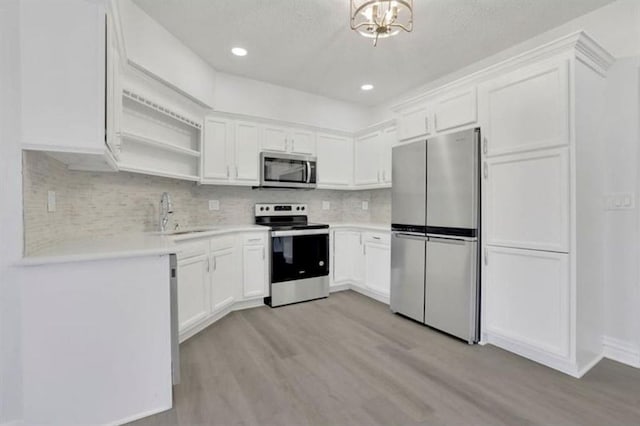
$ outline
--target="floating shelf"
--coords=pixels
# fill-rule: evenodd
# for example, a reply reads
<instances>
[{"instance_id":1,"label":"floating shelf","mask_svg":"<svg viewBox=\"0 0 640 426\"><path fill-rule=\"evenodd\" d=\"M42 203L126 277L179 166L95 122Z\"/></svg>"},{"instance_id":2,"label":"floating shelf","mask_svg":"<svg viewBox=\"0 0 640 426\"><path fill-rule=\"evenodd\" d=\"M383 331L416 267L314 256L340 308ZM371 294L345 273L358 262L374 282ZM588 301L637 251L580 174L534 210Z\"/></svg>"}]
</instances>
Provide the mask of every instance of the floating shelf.
<instances>
[{"instance_id":1,"label":"floating shelf","mask_svg":"<svg viewBox=\"0 0 640 426\"><path fill-rule=\"evenodd\" d=\"M140 173L144 174L177 179L192 181L196 182L200 181L200 177L191 175L177 173L173 173L154 169L137 167L138 166L129 165L125 163L119 163L119 170L127 172Z\"/></svg>"},{"instance_id":2,"label":"floating shelf","mask_svg":"<svg viewBox=\"0 0 640 426\"><path fill-rule=\"evenodd\" d=\"M145 98L144 96L134 93L127 89L123 89L122 93L124 97L143 105L158 112L174 119L197 129L201 130L202 126L201 124L182 115L168 109L152 101Z\"/></svg>"},{"instance_id":3,"label":"floating shelf","mask_svg":"<svg viewBox=\"0 0 640 426\"><path fill-rule=\"evenodd\" d=\"M122 138L151 146L159 149L193 157L197 158L201 158L201 153L197 151L190 149L178 146L171 143L150 138L126 131L122 131L121 134Z\"/></svg>"}]
</instances>

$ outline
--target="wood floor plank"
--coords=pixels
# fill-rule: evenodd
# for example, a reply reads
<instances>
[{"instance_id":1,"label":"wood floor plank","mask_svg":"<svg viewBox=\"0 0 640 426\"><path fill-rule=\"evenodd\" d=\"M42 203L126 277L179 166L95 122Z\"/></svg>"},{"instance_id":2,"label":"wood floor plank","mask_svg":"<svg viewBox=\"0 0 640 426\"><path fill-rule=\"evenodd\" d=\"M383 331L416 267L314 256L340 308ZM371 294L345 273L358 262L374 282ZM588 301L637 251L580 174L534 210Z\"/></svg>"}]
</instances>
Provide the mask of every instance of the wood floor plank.
<instances>
[{"instance_id":1,"label":"wood floor plank","mask_svg":"<svg viewBox=\"0 0 640 426\"><path fill-rule=\"evenodd\" d=\"M232 313L181 345L181 363L182 383L174 388L174 409L134 422L136 426L247 425L596 425L640 425L640 371L605 359L580 381L492 346L472 346L390 312L387 306L351 291L343 291L321 300L274 309L263 307Z\"/></svg>"}]
</instances>

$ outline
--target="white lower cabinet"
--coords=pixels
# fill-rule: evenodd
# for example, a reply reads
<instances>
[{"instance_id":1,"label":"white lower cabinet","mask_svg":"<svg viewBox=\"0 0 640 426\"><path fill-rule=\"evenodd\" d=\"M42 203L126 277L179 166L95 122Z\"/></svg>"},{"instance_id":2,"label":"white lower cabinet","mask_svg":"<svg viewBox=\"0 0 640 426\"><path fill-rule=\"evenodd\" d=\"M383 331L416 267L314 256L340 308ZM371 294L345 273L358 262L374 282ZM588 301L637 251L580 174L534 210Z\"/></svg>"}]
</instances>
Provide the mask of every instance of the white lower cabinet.
<instances>
[{"instance_id":1,"label":"white lower cabinet","mask_svg":"<svg viewBox=\"0 0 640 426\"><path fill-rule=\"evenodd\" d=\"M213 251L211 255L212 280L211 303L213 311L219 311L229 306L235 301L238 294L240 279L238 250L234 247Z\"/></svg>"},{"instance_id":2,"label":"white lower cabinet","mask_svg":"<svg viewBox=\"0 0 640 426\"><path fill-rule=\"evenodd\" d=\"M552 356L569 359L570 353L570 299L569 254L561 253L488 246L485 253L484 282L484 309L485 331L536 351L541 351Z\"/></svg>"},{"instance_id":3,"label":"white lower cabinet","mask_svg":"<svg viewBox=\"0 0 640 426\"><path fill-rule=\"evenodd\" d=\"M194 257L178 260L179 277L178 296L179 328L183 330L204 319L208 316L210 310L209 303L209 288L210 290L208 268L209 260L206 253Z\"/></svg>"},{"instance_id":4,"label":"white lower cabinet","mask_svg":"<svg viewBox=\"0 0 640 426\"><path fill-rule=\"evenodd\" d=\"M178 304L179 330L182 341L210 324L238 303L243 307L254 306L256 302L261 303L268 289L268 258L266 247L268 237L266 232L241 232L206 238L200 238L176 243L180 249L178 256Z\"/></svg>"},{"instance_id":5,"label":"white lower cabinet","mask_svg":"<svg viewBox=\"0 0 640 426\"><path fill-rule=\"evenodd\" d=\"M334 256L332 280L332 286L339 286L348 285L357 290L384 302L388 302L390 291L390 237L388 233L376 232L354 229L336 230L332 231Z\"/></svg>"}]
</instances>

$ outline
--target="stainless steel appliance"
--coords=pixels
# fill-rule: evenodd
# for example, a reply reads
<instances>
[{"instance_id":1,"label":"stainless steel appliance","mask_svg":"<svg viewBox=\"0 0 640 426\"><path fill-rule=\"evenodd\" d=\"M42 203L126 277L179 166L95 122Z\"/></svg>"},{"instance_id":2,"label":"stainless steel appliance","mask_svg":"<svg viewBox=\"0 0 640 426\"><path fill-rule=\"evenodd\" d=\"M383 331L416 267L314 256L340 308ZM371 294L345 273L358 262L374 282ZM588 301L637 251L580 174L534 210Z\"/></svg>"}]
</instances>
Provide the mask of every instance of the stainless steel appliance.
<instances>
[{"instance_id":1,"label":"stainless steel appliance","mask_svg":"<svg viewBox=\"0 0 640 426\"><path fill-rule=\"evenodd\" d=\"M317 186L316 172L317 166L317 158L312 156L286 154L266 152L262 152L260 157L261 175L260 187L271 188L290 188L313 189Z\"/></svg>"},{"instance_id":2,"label":"stainless steel appliance","mask_svg":"<svg viewBox=\"0 0 640 426\"><path fill-rule=\"evenodd\" d=\"M329 293L329 226L325 224L317 224L309 223L307 213L309 207L305 204L255 204L255 223L271 227L270 250L271 254L270 271L270 295L265 299L265 303L272 307L316 299L328 297Z\"/></svg>"},{"instance_id":3,"label":"stainless steel appliance","mask_svg":"<svg viewBox=\"0 0 640 426\"><path fill-rule=\"evenodd\" d=\"M171 357L172 379L172 384L176 385L180 383L180 367L179 344L179 328L178 305L178 288L177 265L177 256L171 253L170 258L170 316L171 320L170 324L171 344Z\"/></svg>"},{"instance_id":4,"label":"stainless steel appliance","mask_svg":"<svg viewBox=\"0 0 640 426\"><path fill-rule=\"evenodd\" d=\"M472 343L477 342L479 337L479 199L479 159L480 129L476 128L435 138L393 147L393 160L391 272L391 307L393 311Z\"/></svg>"}]
</instances>

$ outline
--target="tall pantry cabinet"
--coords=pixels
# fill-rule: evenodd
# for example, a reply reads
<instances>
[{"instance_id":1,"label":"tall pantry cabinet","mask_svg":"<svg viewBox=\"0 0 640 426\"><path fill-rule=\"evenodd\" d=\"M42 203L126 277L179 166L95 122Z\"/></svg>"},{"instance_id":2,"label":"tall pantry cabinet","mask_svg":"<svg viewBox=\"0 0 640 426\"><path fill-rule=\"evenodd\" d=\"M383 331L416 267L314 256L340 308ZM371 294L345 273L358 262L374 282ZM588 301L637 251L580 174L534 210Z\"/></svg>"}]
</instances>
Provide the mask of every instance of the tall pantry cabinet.
<instances>
[{"instance_id":1,"label":"tall pantry cabinet","mask_svg":"<svg viewBox=\"0 0 640 426\"><path fill-rule=\"evenodd\" d=\"M613 59L585 35L578 34L564 40L565 49L541 59L521 65L479 84L479 94L482 132L483 242L482 292L483 298L483 340L578 377L582 375L602 357L603 252L604 212L602 203L604 175L604 141L600 126L604 102L605 72Z\"/></svg>"}]
</instances>

